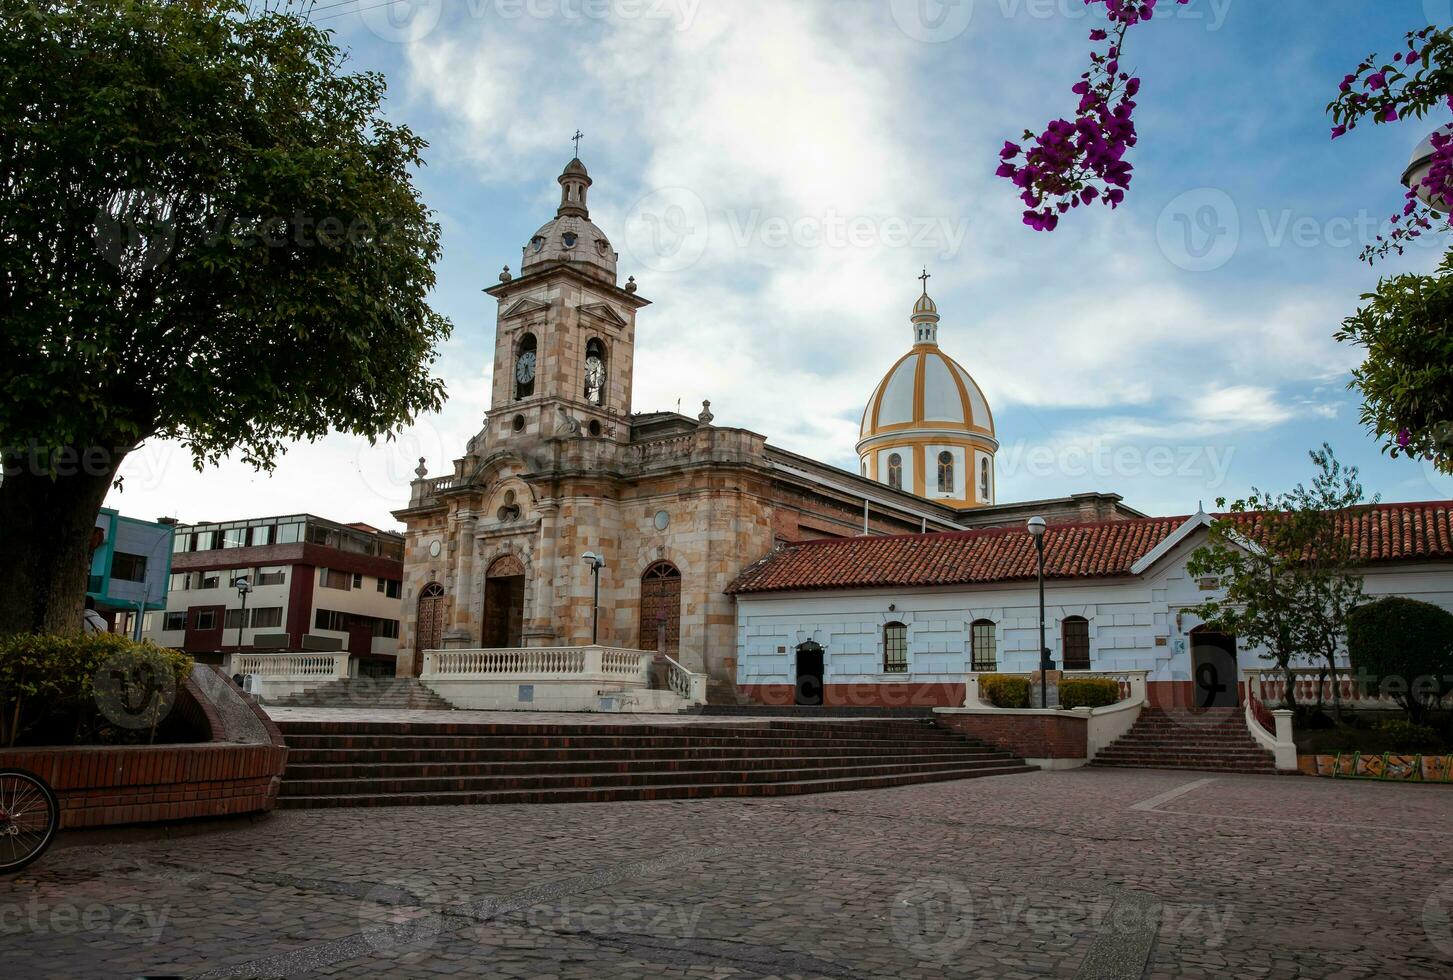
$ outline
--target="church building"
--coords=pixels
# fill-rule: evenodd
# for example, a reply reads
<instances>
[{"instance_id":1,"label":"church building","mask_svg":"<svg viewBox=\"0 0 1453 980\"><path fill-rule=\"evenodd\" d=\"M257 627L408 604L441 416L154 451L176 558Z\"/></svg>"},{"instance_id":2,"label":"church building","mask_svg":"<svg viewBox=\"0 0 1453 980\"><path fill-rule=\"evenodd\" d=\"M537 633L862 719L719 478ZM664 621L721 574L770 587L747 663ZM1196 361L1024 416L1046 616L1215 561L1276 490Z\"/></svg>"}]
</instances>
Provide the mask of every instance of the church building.
<instances>
[{"instance_id":1,"label":"church building","mask_svg":"<svg viewBox=\"0 0 1453 980\"><path fill-rule=\"evenodd\" d=\"M772 446L762 434L717 423L708 401L697 416L631 411L636 316L650 312L633 276L619 282L619 254L588 212L591 177L578 157L558 177L561 195L556 215L526 240L517 276L507 266L487 292L497 302L491 402L482 428L442 474L431 475L422 459L406 506L394 513L406 526L399 674L418 674L425 649L555 647L592 643L656 651L710 677L711 698L734 697L739 673L737 602L727 590L744 570L779 548L811 540L956 531L972 526L1020 525L1032 514L1062 524L1140 518L1115 495L1094 493L1009 505L995 504L993 458L997 445L990 407L971 375L938 347L939 313L925 286L906 324L913 343L872 395L862 420L857 474Z\"/></svg>"}]
</instances>

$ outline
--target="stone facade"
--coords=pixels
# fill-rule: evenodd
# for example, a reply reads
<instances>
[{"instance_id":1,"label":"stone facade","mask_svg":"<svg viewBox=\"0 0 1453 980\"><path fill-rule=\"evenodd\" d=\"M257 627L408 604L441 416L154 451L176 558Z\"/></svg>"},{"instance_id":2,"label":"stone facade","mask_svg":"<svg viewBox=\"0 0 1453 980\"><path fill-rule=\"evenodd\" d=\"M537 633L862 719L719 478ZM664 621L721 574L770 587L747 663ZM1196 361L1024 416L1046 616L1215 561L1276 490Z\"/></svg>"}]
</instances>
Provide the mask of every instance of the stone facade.
<instances>
[{"instance_id":1,"label":"stone facade","mask_svg":"<svg viewBox=\"0 0 1453 980\"><path fill-rule=\"evenodd\" d=\"M423 650L438 647L564 646L591 642L595 583L584 553L600 555L598 640L603 644L668 652L688 668L730 685L737 677L736 608L726 588L743 568L767 555L778 543L861 534L905 534L1021 520L1017 510L988 507L965 512L768 445L764 435L715 423L708 402L696 419L674 413L630 413L636 313L648 304L632 280L617 284L615 251L585 209L590 178L577 160L561 176L561 209L527 243L520 277L505 271L487 291L498 303L491 403L484 426L445 475L429 477L422 460L408 506L394 513L407 526L399 674L418 673ZM1088 508L1098 513L1124 511L1115 495L1088 495L1089 501L1059 501L1036 512L1076 520Z\"/></svg>"}]
</instances>

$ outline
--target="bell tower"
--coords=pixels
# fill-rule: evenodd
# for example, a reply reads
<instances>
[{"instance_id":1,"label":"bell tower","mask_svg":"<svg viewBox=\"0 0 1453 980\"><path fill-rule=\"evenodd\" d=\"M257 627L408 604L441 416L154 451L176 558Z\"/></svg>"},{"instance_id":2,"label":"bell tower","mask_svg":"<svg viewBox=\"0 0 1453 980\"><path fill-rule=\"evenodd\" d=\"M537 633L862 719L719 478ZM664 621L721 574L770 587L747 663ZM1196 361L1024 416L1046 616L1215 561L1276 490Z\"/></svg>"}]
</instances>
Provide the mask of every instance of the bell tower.
<instances>
[{"instance_id":1,"label":"bell tower","mask_svg":"<svg viewBox=\"0 0 1453 980\"><path fill-rule=\"evenodd\" d=\"M519 276L512 275L507 265L495 285L484 290L498 301L492 393L486 444L493 450L524 440L560 437L576 437L628 441L631 403L635 312L650 302L637 295L633 277L623 286L617 284L617 255L603 231L589 219L587 196L593 181L577 156L560 173L561 201L555 217L539 228L523 247Z\"/></svg>"}]
</instances>

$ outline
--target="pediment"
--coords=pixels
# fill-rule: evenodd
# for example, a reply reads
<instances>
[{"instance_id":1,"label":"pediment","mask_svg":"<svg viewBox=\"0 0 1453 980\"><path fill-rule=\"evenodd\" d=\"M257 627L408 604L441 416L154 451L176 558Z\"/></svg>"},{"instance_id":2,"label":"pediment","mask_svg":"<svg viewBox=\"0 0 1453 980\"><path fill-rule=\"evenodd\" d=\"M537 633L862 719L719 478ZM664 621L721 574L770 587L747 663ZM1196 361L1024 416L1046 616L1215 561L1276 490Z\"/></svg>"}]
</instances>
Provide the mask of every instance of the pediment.
<instances>
[{"instance_id":1,"label":"pediment","mask_svg":"<svg viewBox=\"0 0 1453 980\"><path fill-rule=\"evenodd\" d=\"M500 315L500 319L511 319L549 310L548 305L533 299L522 298L511 306Z\"/></svg>"},{"instance_id":2,"label":"pediment","mask_svg":"<svg viewBox=\"0 0 1453 980\"><path fill-rule=\"evenodd\" d=\"M604 322L613 327L620 328L628 325L627 321L609 305L605 303L593 303L583 305L577 308L578 312L584 315Z\"/></svg>"}]
</instances>

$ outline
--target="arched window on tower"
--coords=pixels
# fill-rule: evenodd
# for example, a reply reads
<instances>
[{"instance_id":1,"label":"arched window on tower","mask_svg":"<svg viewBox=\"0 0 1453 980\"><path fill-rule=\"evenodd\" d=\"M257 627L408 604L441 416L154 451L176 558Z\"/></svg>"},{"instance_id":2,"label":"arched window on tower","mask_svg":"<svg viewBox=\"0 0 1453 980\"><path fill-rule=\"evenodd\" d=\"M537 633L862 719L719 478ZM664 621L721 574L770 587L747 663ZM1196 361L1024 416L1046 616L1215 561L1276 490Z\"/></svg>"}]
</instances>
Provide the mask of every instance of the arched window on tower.
<instances>
[{"instance_id":1,"label":"arched window on tower","mask_svg":"<svg viewBox=\"0 0 1453 980\"><path fill-rule=\"evenodd\" d=\"M584 375L584 396L587 402L598 405L603 404L603 395L606 382L606 369L605 348L603 342L597 338L592 338L587 342Z\"/></svg>"},{"instance_id":2,"label":"arched window on tower","mask_svg":"<svg viewBox=\"0 0 1453 980\"><path fill-rule=\"evenodd\" d=\"M980 500L987 502L990 498L990 464L987 457L980 460Z\"/></svg>"},{"instance_id":3,"label":"arched window on tower","mask_svg":"<svg viewBox=\"0 0 1453 980\"><path fill-rule=\"evenodd\" d=\"M939 492L952 493L954 489L954 459L952 453L946 450L940 452L938 456L938 467L937 484Z\"/></svg>"},{"instance_id":4,"label":"arched window on tower","mask_svg":"<svg viewBox=\"0 0 1453 980\"><path fill-rule=\"evenodd\" d=\"M888 485L893 488L901 490L903 482L902 473L902 460L901 455L895 452L890 454L888 460Z\"/></svg>"},{"instance_id":5,"label":"arched window on tower","mask_svg":"<svg viewBox=\"0 0 1453 980\"><path fill-rule=\"evenodd\" d=\"M537 368L537 344L535 336L527 332L521 339L516 350L514 374L515 398L522 399L530 396L534 393Z\"/></svg>"}]
</instances>

